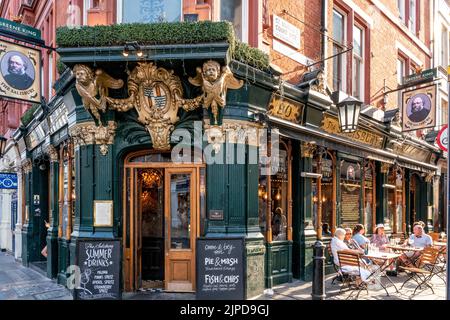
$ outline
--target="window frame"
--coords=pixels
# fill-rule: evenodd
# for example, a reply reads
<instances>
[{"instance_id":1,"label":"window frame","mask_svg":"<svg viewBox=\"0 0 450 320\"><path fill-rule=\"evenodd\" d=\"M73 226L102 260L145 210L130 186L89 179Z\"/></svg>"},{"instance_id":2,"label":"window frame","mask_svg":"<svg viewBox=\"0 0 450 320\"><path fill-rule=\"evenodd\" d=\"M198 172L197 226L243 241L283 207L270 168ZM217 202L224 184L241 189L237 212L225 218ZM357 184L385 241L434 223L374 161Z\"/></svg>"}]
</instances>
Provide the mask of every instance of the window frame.
<instances>
[{"instance_id":1,"label":"window frame","mask_svg":"<svg viewBox=\"0 0 450 320\"><path fill-rule=\"evenodd\" d=\"M353 30L356 28L361 31L361 39L360 37L361 45L361 56L355 53L354 47L352 53L352 95L362 101L364 101L365 95L365 90L364 86L365 80L365 60L366 50L365 27L360 25L356 20L353 26ZM359 60L360 65L359 74L359 81L356 81L356 74L355 61ZM359 85L359 96L355 94L355 87ZM354 43L354 31L352 39Z\"/></svg>"},{"instance_id":2,"label":"window frame","mask_svg":"<svg viewBox=\"0 0 450 320\"><path fill-rule=\"evenodd\" d=\"M329 158L332 162L332 193L331 197L332 205L332 212L330 230L333 235L336 229L337 215L337 206L336 202L337 196L337 172L336 168L337 162L337 157L335 152L333 151L321 148L319 148L314 151L313 159L318 157L317 162L317 173L321 175L322 173L322 161L325 157ZM323 236L322 231L323 205L322 182L322 178L320 175L316 182L317 186L317 198L318 203L316 224L315 227L318 239L322 239Z\"/></svg>"},{"instance_id":3,"label":"window frame","mask_svg":"<svg viewBox=\"0 0 450 320\"><path fill-rule=\"evenodd\" d=\"M117 24L121 24L123 23L123 19L124 7L123 2L126 0L116 0L116 14L117 12L115 19ZM184 14L183 5L184 0L181 0L180 3L181 7L180 16L180 22L183 21ZM133 22L127 22L130 23L135 23ZM90 0L86 0L84 1L88 1ZM170 0L165 0L168 1Z\"/></svg>"},{"instance_id":4,"label":"window frame","mask_svg":"<svg viewBox=\"0 0 450 320\"><path fill-rule=\"evenodd\" d=\"M333 59L333 90L340 90L346 92L347 90L347 73L344 71L347 70L347 66L348 62L347 63L346 55L339 55ZM339 43L338 41L334 39L334 32L332 36L333 42L333 54L336 54L334 50L338 47L339 52L343 52L345 49L345 43L347 43L348 37L348 29L347 25L348 21L348 13L343 10L337 6L333 6L333 19L332 23L333 27L333 33L334 31L334 16L335 12L342 17L342 25L343 29L342 31L343 39L343 43ZM339 75L335 77L334 63L334 59L338 60ZM340 81L340 87L338 82L337 88L334 87L335 78L339 80L336 81Z\"/></svg>"},{"instance_id":5,"label":"window frame","mask_svg":"<svg viewBox=\"0 0 450 320\"><path fill-rule=\"evenodd\" d=\"M264 176L267 178L266 187L266 191L267 197L265 205L266 213L266 226L264 235L266 243L293 241L292 218L292 159L292 145L290 140L279 139L280 149L282 144L287 154L287 174L288 180L287 185L286 206L287 204L286 217L286 240L273 240L272 229L272 209L272 187L271 185L272 175ZM268 152L267 156L269 157L273 156L270 153L272 143L269 138ZM262 177L259 175L259 179Z\"/></svg>"}]
</instances>

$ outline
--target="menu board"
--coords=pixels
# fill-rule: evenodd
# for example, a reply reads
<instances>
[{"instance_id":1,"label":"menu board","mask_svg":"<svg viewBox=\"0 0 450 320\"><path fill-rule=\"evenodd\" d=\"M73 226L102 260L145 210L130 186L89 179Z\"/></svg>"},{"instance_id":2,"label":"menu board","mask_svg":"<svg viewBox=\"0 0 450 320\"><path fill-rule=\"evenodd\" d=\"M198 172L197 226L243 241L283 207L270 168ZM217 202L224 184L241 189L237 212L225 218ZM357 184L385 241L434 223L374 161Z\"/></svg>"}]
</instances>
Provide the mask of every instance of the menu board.
<instances>
[{"instance_id":1,"label":"menu board","mask_svg":"<svg viewBox=\"0 0 450 320\"><path fill-rule=\"evenodd\" d=\"M120 255L121 245L121 240L101 239L83 239L77 241L77 264L80 269L80 285L75 291L75 299L86 300L103 300L120 299L120 269L121 259Z\"/></svg>"},{"instance_id":2,"label":"menu board","mask_svg":"<svg viewBox=\"0 0 450 320\"><path fill-rule=\"evenodd\" d=\"M244 276L244 238L201 238L197 240L197 253L196 258L197 273L196 298L204 300L244 300L244 285L245 281Z\"/></svg>"},{"instance_id":3,"label":"menu board","mask_svg":"<svg viewBox=\"0 0 450 320\"><path fill-rule=\"evenodd\" d=\"M341 204L342 211L341 212L341 224L346 227L352 227L360 222L359 214L360 210L360 192L359 187L352 191L349 191L342 187L341 192L342 199Z\"/></svg>"}]
</instances>

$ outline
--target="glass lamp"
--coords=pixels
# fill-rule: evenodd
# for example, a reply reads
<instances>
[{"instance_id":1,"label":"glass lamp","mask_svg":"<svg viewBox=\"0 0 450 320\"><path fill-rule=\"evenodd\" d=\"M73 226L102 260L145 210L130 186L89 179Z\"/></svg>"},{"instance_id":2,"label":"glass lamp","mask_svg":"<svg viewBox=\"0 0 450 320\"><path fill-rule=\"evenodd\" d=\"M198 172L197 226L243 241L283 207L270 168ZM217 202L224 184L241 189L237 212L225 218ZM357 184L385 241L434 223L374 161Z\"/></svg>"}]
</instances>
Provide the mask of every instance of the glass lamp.
<instances>
[{"instance_id":1,"label":"glass lamp","mask_svg":"<svg viewBox=\"0 0 450 320\"><path fill-rule=\"evenodd\" d=\"M337 104L339 122L341 131L345 133L350 133L356 131L357 129L361 108L362 102L353 97L349 96Z\"/></svg>"}]
</instances>

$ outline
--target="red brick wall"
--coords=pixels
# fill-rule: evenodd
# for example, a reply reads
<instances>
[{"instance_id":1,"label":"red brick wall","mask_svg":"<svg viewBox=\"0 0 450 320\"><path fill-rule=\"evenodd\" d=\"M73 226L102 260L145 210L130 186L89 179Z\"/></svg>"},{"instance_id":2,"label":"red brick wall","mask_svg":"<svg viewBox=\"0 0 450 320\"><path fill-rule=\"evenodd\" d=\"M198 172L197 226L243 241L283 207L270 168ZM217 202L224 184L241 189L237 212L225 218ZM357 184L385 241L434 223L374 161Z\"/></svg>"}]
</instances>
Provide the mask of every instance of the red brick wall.
<instances>
[{"instance_id":1,"label":"red brick wall","mask_svg":"<svg viewBox=\"0 0 450 320\"><path fill-rule=\"evenodd\" d=\"M397 65L398 49L396 46L396 41L403 46L414 56L422 62L425 69L430 66L431 57L418 45L412 39L411 34L405 26L398 26L390 20L388 16L375 5L373 1L363 0L353 0L353 3L363 10L373 21L373 25L370 31L370 56L369 54L370 69L369 76L366 77L366 82L370 84L369 89L370 94L366 102L377 107L382 107L384 81L386 81L387 90L397 88ZM417 39L430 49L430 0L420 0L420 29ZM399 16L396 1L388 0L379 0L395 17ZM340 0L335 0L331 2L328 18L329 23L328 28L330 36L333 30L332 21L332 4L341 3L348 4L348 1ZM388 97L388 103L385 107L389 109L397 107L397 93L391 93ZM332 83L332 61L330 60L327 65L328 69L328 84L331 89ZM331 51L331 42L330 46L328 54L329 56ZM349 69L347 74L351 74Z\"/></svg>"},{"instance_id":2,"label":"red brick wall","mask_svg":"<svg viewBox=\"0 0 450 320\"><path fill-rule=\"evenodd\" d=\"M273 49L273 14L277 15L286 20L300 29L300 47L297 51L303 55L315 61L320 60L321 52L321 34L317 31L321 29L321 0L265 0L264 6L266 11L262 20L263 26L263 42L262 49L269 53L272 63L279 67L283 70L284 74L282 78L287 81L295 83L299 81L302 74L306 71L306 67L302 64ZM282 14L284 9L291 15ZM277 41L283 42L279 38Z\"/></svg>"}]
</instances>

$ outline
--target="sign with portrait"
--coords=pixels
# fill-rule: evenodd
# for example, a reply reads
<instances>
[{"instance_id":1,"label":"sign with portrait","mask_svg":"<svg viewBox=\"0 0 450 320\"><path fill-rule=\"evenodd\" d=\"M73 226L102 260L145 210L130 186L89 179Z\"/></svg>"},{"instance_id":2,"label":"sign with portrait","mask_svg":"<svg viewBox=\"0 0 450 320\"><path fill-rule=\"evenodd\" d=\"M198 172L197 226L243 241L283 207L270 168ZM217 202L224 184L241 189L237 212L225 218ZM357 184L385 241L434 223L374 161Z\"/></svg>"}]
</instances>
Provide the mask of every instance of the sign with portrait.
<instances>
[{"instance_id":1,"label":"sign with portrait","mask_svg":"<svg viewBox=\"0 0 450 320\"><path fill-rule=\"evenodd\" d=\"M36 103L40 103L41 99L40 51L35 49L22 46L4 41L0 41L0 96L9 98L22 100Z\"/></svg>"},{"instance_id":2,"label":"sign with portrait","mask_svg":"<svg viewBox=\"0 0 450 320\"><path fill-rule=\"evenodd\" d=\"M403 104L402 131L410 131L427 128L434 127L436 120L435 114L436 110L436 85L423 87L414 90L403 92Z\"/></svg>"}]
</instances>

